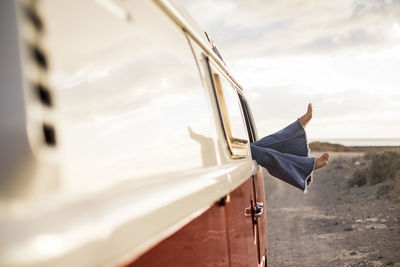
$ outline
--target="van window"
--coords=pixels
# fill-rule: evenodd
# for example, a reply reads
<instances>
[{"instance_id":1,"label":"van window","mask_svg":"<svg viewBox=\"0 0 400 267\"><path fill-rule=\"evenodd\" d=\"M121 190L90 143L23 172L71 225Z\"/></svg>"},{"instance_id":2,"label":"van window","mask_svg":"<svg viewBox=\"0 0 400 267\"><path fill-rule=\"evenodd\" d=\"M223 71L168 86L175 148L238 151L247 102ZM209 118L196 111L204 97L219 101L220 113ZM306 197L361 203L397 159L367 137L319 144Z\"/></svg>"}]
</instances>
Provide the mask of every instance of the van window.
<instances>
[{"instance_id":1,"label":"van window","mask_svg":"<svg viewBox=\"0 0 400 267\"><path fill-rule=\"evenodd\" d=\"M243 95L239 94L239 97L241 104L244 116L246 121L248 136L249 136L249 140L251 143L257 141L258 139L257 129L256 129L253 116L251 110L251 109Z\"/></svg>"},{"instance_id":2,"label":"van window","mask_svg":"<svg viewBox=\"0 0 400 267\"><path fill-rule=\"evenodd\" d=\"M213 77L215 88L216 95L219 105L220 113L225 134L228 144L231 155L234 158L242 158L247 156L247 152L246 145L248 142L248 137L245 125L240 103L237 92L234 86L223 76L213 72Z\"/></svg>"}]
</instances>

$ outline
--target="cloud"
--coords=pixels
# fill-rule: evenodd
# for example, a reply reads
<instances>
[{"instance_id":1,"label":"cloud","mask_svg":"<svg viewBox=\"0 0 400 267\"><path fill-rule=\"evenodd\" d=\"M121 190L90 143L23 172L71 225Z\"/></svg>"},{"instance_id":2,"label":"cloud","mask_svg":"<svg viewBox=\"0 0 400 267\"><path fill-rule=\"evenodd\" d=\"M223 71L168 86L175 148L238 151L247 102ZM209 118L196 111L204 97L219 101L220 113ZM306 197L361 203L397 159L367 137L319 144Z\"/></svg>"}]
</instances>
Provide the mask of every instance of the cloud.
<instances>
[{"instance_id":1,"label":"cloud","mask_svg":"<svg viewBox=\"0 0 400 267\"><path fill-rule=\"evenodd\" d=\"M348 90L347 92L314 92L311 96L305 91L298 88L273 87L269 88L254 88L251 92L247 92L247 97L257 122L258 129L261 135L269 134L282 128L299 117L305 112L307 103L312 101L314 108L314 116L312 126L309 131L311 137L320 136L327 138L336 136L345 137L355 137L362 136L371 137L378 136L397 137L397 131L392 130L396 127L400 129L400 93L391 95L390 100L385 96L366 92L361 89Z\"/></svg>"},{"instance_id":2,"label":"cloud","mask_svg":"<svg viewBox=\"0 0 400 267\"><path fill-rule=\"evenodd\" d=\"M400 0L339 0L335 1L319 0L208 0L199 1L191 0L181 0L188 10L216 42L225 57L231 72L244 86L246 94L253 109L260 135L270 133L280 129L303 113L308 102L313 102L316 115L310 129L312 136L327 137L397 137L400 130L400 96L398 88L400 77L396 72L400 65Z\"/></svg>"},{"instance_id":3,"label":"cloud","mask_svg":"<svg viewBox=\"0 0 400 267\"><path fill-rule=\"evenodd\" d=\"M379 0L361 1L344 0L336 1L322 1L318 0L310 1L301 0L293 1L275 0L271 1L253 0L242 0L230 1L226 0L214 1L208 0L204 1L182 0L184 4L199 20L228 57L235 55L252 57L267 56L277 56L290 53L303 53L332 52L353 49L373 50L389 46L398 41L399 37L390 30L392 25L400 20L400 2ZM193 12L196 10L203 10L208 12Z\"/></svg>"}]
</instances>

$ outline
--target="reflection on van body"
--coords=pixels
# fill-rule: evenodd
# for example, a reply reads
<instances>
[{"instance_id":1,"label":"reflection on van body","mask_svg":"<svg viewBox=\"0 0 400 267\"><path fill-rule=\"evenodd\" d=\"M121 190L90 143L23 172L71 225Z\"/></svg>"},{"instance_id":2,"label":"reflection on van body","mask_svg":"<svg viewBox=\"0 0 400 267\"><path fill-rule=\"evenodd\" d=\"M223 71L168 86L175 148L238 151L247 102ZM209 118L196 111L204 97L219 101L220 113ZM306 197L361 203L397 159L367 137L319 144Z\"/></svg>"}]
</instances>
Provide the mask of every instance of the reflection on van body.
<instances>
[{"instance_id":1,"label":"reflection on van body","mask_svg":"<svg viewBox=\"0 0 400 267\"><path fill-rule=\"evenodd\" d=\"M203 167L211 166L216 164L217 162L215 150L215 144L213 139L200 134L195 133L191 128L190 125L188 128L190 137L197 142L198 142L201 147L201 153L203 165Z\"/></svg>"},{"instance_id":2,"label":"reflection on van body","mask_svg":"<svg viewBox=\"0 0 400 267\"><path fill-rule=\"evenodd\" d=\"M266 260L265 229L265 214L260 206L264 201L263 180L260 170L251 160L249 143L256 140L255 127L241 87L230 74L206 36L177 3L165 0L143 1L21 0L2 4L1 15L11 28L0 32L9 42L0 48L13 61L1 62L1 71L11 66L17 75L2 78L2 96L12 96L13 105L8 105L4 97L0 101L6 111L25 115L1 118L0 129L14 134L1 134L0 140L13 160L1 157L0 168L11 170L1 173L0 234L0 266L160 266L234 266L238 265L263 266ZM34 47L36 52L32 53L25 47Z\"/></svg>"}]
</instances>

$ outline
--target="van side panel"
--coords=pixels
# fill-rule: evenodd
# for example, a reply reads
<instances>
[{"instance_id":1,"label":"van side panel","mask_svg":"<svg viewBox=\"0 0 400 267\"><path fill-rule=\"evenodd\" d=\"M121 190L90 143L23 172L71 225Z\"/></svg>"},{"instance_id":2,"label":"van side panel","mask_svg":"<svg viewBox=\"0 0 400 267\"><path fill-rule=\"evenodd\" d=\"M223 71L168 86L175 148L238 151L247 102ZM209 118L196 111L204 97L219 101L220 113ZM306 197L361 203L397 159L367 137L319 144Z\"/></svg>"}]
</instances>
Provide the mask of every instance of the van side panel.
<instances>
[{"instance_id":1,"label":"van side panel","mask_svg":"<svg viewBox=\"0 0 400 267\"><path fill-rule=\"evenodd\" d=\"M177 232L160 243L138 259L132 263L128 264L129 267L137 267L160 266L166 267L187 266L229 266L228 255L228 249L225 216L225 209L223 205L216 203L210 209L182 228Z\"/></svg>"},{"instance_id":2,"label":"van side panel","mask_svg":"<svg viewBox=\"0 0 400 267\"><path fill-rule=\"evenodd\" d=\"M245 216L245 210L254 206L253 179L251 176L246 182L230 193L230 200L226 206L226 210L230 256L231 266L258 266L257 247L258 247L257 236L257 228L255 224L253 224L253 218L250 212L250 216Z\"/></svg>"},{"instance_id":3,"label":"van side panel","mask_svg":"<svg viewBox=\"0 0 400 267\"><path fill-rule=\"evenodd\" d=\"M44 0L40 1L17 1L17 9L27 8L41 18L45 31L34 30L29 16L21 15L22 50L29 45L41 50L40 60L29 54L24 58L27 107L27 128L34 157L38 160L35 167L56 166L58 174L33 172L26 176L30 183L21 183L21 192L31 193L32 198L15 199L19 207L7 203L7 210L0 210L0 266L91 266L116 265L127 257L131 258L145 251L179 229L192 214L207 208L229 192L228 175L232 170L218 166L215 142L215 131L207 94L184 32L173 23L153 1L79 1ZM36 93L34 85L45 86L53 104L49 108ZM43 125L51 126L54 142L47 142ZM45 245L49 236L59 244L55 250L53 245ZM47 64L45 70L39 64L45 56ZM105 2L122 4L118 6L103 5ZM216 225L225 229L223 222ZM206 223L204 231L210 231ZM129 14L129 18L120 14Z\"/></svg>"},{"instance_id":4,"label":"van side panel","mask_svg":"<svg viewBox=\"0 0 400 267\"><path fill-rule=\"evenodd\" d=\"M120 18L102 1L86 1L72 0L68 1L42 0L38 8L46 27L46 34L40 37L41 45L48 58L49 66L45 79L54 99L54 109L44 111L50 116L45 122L54 126L57 140L57 144L54 149L60 157L62 190L69 194L78 192L85 196L91 188L86 183L92 183L93 191L109 187L123 181L188 171L217 165L212 138L213 129L210 123L211 117L203 86L187 40L183 32L151 1L124 1L118 9L128 13L131 19ZM72 15L73 17L75 27L68 24Z\"/></svg>"},{"instance_id":5,"label":"van side panel","mask_svg":"<svg viewBox=\"0 0 400 267\"><path fill-rule=\"evenodd\" d=\"M253 207L256 199L253 186L254 178L250 177L247 181L229 194L225 200L215 204L203 214L151 249L138 259L126 265L130 267L163 266L169 266L173 267L180 266L258 266L258 246L260 245L260 251L266 252L265 243L265 215L258 219L258 224L254 223L255 219L250 212L246 217L246 209ZM263 187L257 190L259 202L264 202L262 198L264 197ZM262 179L257 179L259 187L264 185ZM265 255L263 254L260 259Z\"/></svg>"},{"instance_id":6,"label":"van side panel","mask_svg":"<svg viewBox=\"0 0 400 267\"><path fill-rule=\"evenodd\" d=\"M30 197L10 196L7 208L0 211L0 266L134 266L257 266L265 248L260 242L265 242L265 229L259 225L265 218L254 218L254 205L264 197L262 178L255 181L248 142L241 157L232 157L218 110L220 104L214 97L212 71L225 78L234 93L237 87L224 66L202 46L196 45L190 39L189 32L172 21L167 0L144 1L136 0L116 1L42 0L38 1L18 1L19 9L27 8L43 22L44 30L39 30L25 13L21 13L21 47L31 47L32 51L40 51L40 57L30 52L23 57L26 110L26 129L35 169L40 170L26 176L30 183L21 183L21 193ZM244 118L237 116L233 121L244 127ZM38 88L47 93L43 98L37 92Z\"/></svg>"}]
</instances>

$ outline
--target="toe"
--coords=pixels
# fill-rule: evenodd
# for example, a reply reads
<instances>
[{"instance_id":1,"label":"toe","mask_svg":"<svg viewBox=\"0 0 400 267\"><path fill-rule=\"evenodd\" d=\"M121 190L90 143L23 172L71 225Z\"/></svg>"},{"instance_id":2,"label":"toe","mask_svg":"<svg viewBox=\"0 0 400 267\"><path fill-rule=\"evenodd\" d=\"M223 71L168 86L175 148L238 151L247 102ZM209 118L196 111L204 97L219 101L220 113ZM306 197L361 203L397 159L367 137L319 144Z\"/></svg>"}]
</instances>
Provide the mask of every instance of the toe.
<instances>
[{"instance_id":1,"label":"toe","mask_svg":"<svg viewBox=\"0 0 400 267\"><path fill-rule=\"evenodd\" d=\"M312 105L313 104L309 103L307 109L307 113L312 113Z\"/></svg>"}]
</instances>

